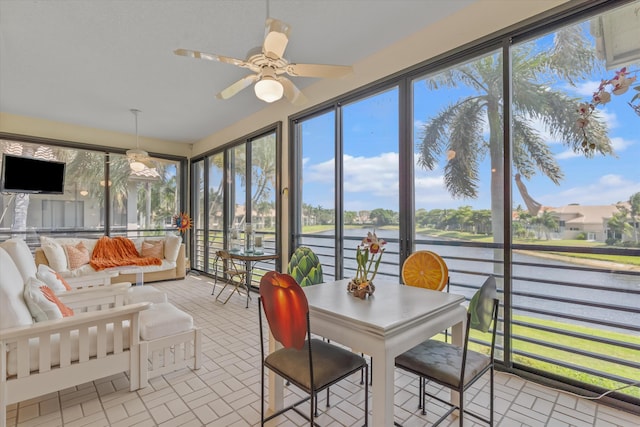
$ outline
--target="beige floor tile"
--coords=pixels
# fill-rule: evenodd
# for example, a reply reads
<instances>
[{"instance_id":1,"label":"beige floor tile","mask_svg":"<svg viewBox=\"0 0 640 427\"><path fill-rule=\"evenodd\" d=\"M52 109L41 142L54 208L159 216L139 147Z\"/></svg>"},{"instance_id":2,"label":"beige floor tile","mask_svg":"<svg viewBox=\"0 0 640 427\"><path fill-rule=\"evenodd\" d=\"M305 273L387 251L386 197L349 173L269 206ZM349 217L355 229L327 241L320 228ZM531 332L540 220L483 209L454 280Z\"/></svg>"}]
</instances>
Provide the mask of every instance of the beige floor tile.
<instances>
[{"instance_id":1,"label":"beige floor tile","mask_svg":"<svg viewBox=\"0 0 640 427\"><path fill-rule=\"evenodd\" d=\"M203 367L197 371L186 369L152 379L148 387L131 393L127 375L120 374L9 406L7 419L9 427L62 426L66 427L99 426L125 427L132 426L209 426L218 427L235 426L242 427L260 425L260 353L257 344L257 298L252 298L247 310L244 298L234 295L225 306L211 296L212 281L202 276L190 276L187 280L158 283L153 285L166 293L172 303L193 315L195 324L202 329ZM575 426L640 427L640 416L629 413L536 384L510 374L495 373L495 425L507 427L533 426L554 427ZM361 426L364 393L358 376L331 387L331 407L325 408L325 393L320 394L320 417L316 420L323 426ZM440 403L428 402L426 416L417 407L418 380L415 376L397 371L395 385L396 419L406 427L426 427L446 411ZM467 404L468 408L488 411L488 382L484 379L468 392L475 398ZM299 415L291 413L271 421L268 426L300 426L308 424ZM287 387L285 401L293 401L303 395L294 387ZM428 391L446 396L447 391L436 385L427 384ZM484 425L469 417L465 417L465 426L472 427ZM458 426L458 419L450 416L442 426Z\"/></svg>"}]
</instances>

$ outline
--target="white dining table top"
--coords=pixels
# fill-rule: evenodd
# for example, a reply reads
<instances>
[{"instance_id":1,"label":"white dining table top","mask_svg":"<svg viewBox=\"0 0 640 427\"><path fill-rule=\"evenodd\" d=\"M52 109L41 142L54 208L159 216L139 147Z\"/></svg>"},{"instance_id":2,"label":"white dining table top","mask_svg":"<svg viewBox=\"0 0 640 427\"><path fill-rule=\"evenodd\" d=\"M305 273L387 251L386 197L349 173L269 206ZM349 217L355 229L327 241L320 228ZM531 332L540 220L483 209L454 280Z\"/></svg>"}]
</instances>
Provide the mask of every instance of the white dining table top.
<instances>
[{"instance_id":1,"label":"white dining table top","mask_svg":"<svg viewBox=\"0 0 640 427\"><path fill-rule=\"evenodd\" d=\"M403 285L395 282L382 280L374 280L375 290L374 294L363 299L353 296L347 292L348 279L333 281L303 288L307 298L310 309L316 316L328 316L336 323L349 328L358 328L377 336L387 337L400 333L418 323L424 322L444 311L448 310L453 306L459 306L464 300L464 296Z\"/></svg>"}]
</instances>

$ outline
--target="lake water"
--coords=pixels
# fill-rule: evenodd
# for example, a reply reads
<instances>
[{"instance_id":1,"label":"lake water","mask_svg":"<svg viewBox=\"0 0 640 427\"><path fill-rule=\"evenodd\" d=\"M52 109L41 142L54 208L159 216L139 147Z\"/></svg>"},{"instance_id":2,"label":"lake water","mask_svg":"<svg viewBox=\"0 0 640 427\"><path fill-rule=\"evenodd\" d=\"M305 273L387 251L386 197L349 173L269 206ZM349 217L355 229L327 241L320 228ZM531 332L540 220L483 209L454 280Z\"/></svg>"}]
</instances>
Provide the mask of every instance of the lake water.
<instances>
[{"instance_id":1,"label":"lake water","mask_svg":"<svg viewBox=\"0 0 640 427\"><path fill-rule=\"evenodd\" d=\"M594 327L594 321L598 320L613 325L598 325L599 329L614 330L630 333L627 329L614 327L617 325L630 325L637 329L640 324L640 274L623 274L613 271L585 271L582 266L566 261L544 258L513 252L513 290L515 294L512 300L515 314L545 318L556 317L532 313L517 308L530 308L571 316L578 319L555 319L560 321ZM490 262L494 256L494 249L446 245L418 245L417 249L431 250L444 258L450 271L451 292L463 294L470 299L474 290L455 286L459 284L479 287L487 276L493 272L494 263ZM319 236L331 236L332 232L322 232L313 237L303 237L302 244L313 248L319 256L329 281L334 272L333 240ZM392 241L385 244L385 254L378 275L392 280L398 280L400 270L398 266L398 243ZM359 240L345 240L345 278L351 274L347 269L355 270L355 250L361 238L366 234L367 229L346 229L345 235ZM377 230L378 237L388 239L397 238L397 233L392 230ZM605 289L586 289L585 285L599 286ZM593 307L592 304L612 306L607 308ZM562 301L553 301L550 297L562 298ZM437 240L432 237L423 236L427 240ZM640 335L636 330L633 335Z\"/></svg>"}]
</instances>

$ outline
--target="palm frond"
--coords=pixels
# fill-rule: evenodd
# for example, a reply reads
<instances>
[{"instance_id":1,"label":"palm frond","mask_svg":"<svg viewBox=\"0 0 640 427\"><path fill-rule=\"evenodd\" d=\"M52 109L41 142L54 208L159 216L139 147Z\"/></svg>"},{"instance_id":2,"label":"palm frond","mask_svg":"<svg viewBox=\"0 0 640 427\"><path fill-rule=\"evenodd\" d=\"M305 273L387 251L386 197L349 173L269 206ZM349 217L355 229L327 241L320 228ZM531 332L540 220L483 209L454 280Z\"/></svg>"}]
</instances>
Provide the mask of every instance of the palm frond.
<instances>
[{"instance_id":1,"label":"palm frond","mask_svg":"<svg viewBox=\"0 0 640 427\"><path fill-rule=\"evenodd\" d=\"M575 79L580 78L587 78L591 72L601 67L592 42L587 39L585 30L579 25L574 25L561 28L555 34L552 51L548 54L546 63L550 70L563 79L566 79L570 84L575 85Z\"/></svg>"},{"instance_id":2,"label":"palm frond","mask_svg":"<svg viewBox=\"0 0 640 427\"><path fill-rule=\"evenodd\" d=\"M418 159L417 164L426 170L433 170L437 163L437 157L442 154L445 145L447 140L447 136L446 132L454 115L460 104L454 104L446 107L428 121L423 127L420 136L422 141L417 146L418 154Z\"/></svg>"},{"instance_id":3,"label":"palm frond","mask_svg":"<svg viewBox=\"0 0 640 427\"><path fill-rule=\"evenodd\" d=\"M480 155L483 146L482 131L484 122L482 113L484 108L482 100L475 97L460 105L452 121L448 148L456 155L446 163L444 178L446 187L453 198L476 198L479 186L478 168Z\"/></svg>"},{"instance_id":4,"label":"palm frond","mask_svg":"<svg viewBox=\"0 0 640 427\"><path fill-rule=\"evenodd\" d=\"M512 137L514 153L514 166L517 172L521 174L525 178L529 179L534 175L533 164L546 176L557 185L565 177L553 154L537 129L533 128L528 121L524 121L519 117L514 117L513 122L513 133ZM525 158L528 162L522 162Z\"/></svg>"}]
</instances>

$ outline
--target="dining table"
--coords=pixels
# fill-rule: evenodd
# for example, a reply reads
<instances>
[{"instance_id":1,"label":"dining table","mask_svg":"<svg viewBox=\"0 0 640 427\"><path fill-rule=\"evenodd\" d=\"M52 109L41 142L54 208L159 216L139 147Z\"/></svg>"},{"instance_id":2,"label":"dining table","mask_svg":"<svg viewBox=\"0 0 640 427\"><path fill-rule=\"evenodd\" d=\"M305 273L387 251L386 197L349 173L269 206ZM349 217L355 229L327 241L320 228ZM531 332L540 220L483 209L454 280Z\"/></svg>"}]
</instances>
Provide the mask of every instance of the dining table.
<instances>
[{"instance_id":1,"label":"dining table","mask_svg":"<svg viewBox=\"0 0 640 427\"><path fill-rule=\"evenodd\" d=\"M372 362L371 413L370 425L378 427L394 426L394 386L395 358L405 351L451 327L451 339L454 344L463 345L466 309L462 304L465 296L404 285L393 281L375 280L375 293L362 299L347 292L348 279L323 283L303 288L308 301L311 333L325 338L371 357ZM269 409L276 410L283 408L284 385L282 379L269 372ZM270 352L280 345L270 336ZM451 399L458 399L457 394L453 393Z\"/></svg>"}]
</instances>

